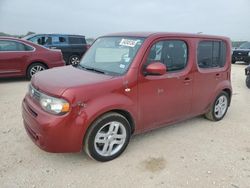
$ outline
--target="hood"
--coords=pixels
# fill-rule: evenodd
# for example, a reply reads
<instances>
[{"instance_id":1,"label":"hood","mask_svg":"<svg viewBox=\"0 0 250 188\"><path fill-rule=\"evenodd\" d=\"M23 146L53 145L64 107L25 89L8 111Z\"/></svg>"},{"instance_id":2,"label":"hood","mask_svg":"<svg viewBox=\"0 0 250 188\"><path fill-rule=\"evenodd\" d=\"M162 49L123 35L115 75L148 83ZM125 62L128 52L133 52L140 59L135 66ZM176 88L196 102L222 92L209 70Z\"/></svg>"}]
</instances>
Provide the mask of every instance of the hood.
<instances>
[{"instance_id":1,"label":"hood","mask_svg":"<svg viewBox=\"0 0 250 188\"><path fill-rule=\"evenodd\" d=\"M48 94L50 94L56 96L61 96L66 89L79 86L92 84L105 81L114 78L111 76L97 73L80 69L76 68L72 66L66 66L62 67L54 68L44 71L42 71L38 73L33 76L31 82L33 86L34 87L39 90Z\"/></svg>"}]
</instances>

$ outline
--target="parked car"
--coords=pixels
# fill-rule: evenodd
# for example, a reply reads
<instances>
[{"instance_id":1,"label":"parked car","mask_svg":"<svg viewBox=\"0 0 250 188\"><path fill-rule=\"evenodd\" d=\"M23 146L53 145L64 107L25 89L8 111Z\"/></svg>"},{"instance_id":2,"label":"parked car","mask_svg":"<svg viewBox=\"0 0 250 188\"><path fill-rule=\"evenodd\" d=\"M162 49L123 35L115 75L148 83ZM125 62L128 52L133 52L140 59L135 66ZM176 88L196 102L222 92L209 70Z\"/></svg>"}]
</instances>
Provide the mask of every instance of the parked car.
<instances>
[{"instance_id":1,"label":"parked car","mask_svg":"<svg viewBox=\"0 0 250 188\"><path fill-rule=\"evenodd\" d=\"M242 61L247 63L250 64L250 42L246 42L242 44L242 46L241 44L239 48L233 50L232 58L232 62L233 64L237 61Z\"/></svg>"},{"instance_id":2,"label":"parked car","mask_svg":"<svg viewBox=\"0 0 250 188\"><path fill-rule=\"evenodd\" d=\"M36 73L43 70L55 67L62 66L65 64L62 55L61 51L48 49L25 40L9 37L0 37L0 78L7 77L12 77L25 76L29 79Z\"/></svg>"},{"instance_id":3,"label":"parked car","mask_svg":"<svg viewBox=\"0 0 250 188\"><path fill-rule=\"evenodd\" d=\"M83 148L90 157L99 161L109 161L119 156L125 149L129 142L131 135L140 133L171 124L193 117L204 114L207 119L214 121L218 121L224 118L230 104L232 94L231 81L231 43L228 38L222 37L192 34L164 33L121 33L101 37L97 39L81 60L79 67L68 66L39 73L33 77L27 94L22 103L22 114L26 131L35 144L47 152L79 152Z\"/></svg>"},{"instance_id":4,"label":"parked car","mask_svg":"<svg viewBox=\"0 0 250 188\"><path fill-rule=\"evenodd\" d=\"M58 34L32 34L34 35L29 35L23 38L25 39L33 42L37 44L42 45L48 48L56 49L60 49L62 51L63 57L67 65L68 64L77 65L80 61L80 60L83 55L87 50L89 47L86 42L85 37L86 36L78 35Z\"/></svg>"},{"instance_id":5,"label":"parked car","mask_svg":"<svg viewBox=\"0 0 250 188\"><path fill-rule=\"evenodd\" d=\"M245 68L246 81L246 85L250 90L250 65Z\"/></svg>"}]
</instances>

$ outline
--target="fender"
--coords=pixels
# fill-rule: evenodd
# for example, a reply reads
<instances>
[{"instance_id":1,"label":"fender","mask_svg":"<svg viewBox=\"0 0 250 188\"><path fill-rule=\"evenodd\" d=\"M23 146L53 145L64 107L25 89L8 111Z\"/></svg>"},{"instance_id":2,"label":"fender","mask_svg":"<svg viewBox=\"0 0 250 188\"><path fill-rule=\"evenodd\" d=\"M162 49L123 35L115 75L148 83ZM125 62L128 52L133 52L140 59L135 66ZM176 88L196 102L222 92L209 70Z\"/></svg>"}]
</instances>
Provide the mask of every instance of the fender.
<instances>
[{"instance_id":1,"label":"fender","mask_svg":"<svg viewBox=\"0 0 250 188\"><path fill-rule=\"evenodd\" d=\"M119 110L124 111L130 114L134 123L136 126L138 121L137 118L136 114L137 108L137 104L128 97L124 95L117 93L113 93L100 97L99 97L91 101L85 102L81 109L77 109L80 110L79 116L81 116L83 121L82 124L83 124L82 141L83 139L85 134L88 129L95 120L103 114L107 113L107 112ZM135 132L136 132L137 128L135 125Z\"/></svg>"},{"instance_id":2,"label":"fender","mask_svg":"<svg viewBox=\"0 0 250 188\"><path fill-rule=\"evenodd\" d=\"M232 88L229 80L225 80L221 82L216 86L215 90L214 88L215 92L211 93L212 94L210 98L211 103L209 103L208 108L207 106L206 111L208 111L218 95L224 90L228 90L230 91L229 100L229 106L231 102L232 92Z\"/></svg>"}]
</instances>

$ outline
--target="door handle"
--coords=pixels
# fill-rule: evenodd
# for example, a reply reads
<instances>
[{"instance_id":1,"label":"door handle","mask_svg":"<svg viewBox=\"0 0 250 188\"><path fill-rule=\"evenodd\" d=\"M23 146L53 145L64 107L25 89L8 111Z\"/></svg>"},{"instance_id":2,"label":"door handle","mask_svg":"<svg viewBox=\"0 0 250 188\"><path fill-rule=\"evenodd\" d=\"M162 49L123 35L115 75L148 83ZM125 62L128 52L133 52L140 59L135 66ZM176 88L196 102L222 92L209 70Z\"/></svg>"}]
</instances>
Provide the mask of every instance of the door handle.
<instances>
[{"instance_id":1,"label":"door handle","mask_svg":"<svg viewBox=\"0 0 250 188\"><path fill-rule=\"evenodd\" d=\"M191 84L189 83L192 82L192 79L188 77L187 76L184 80L184 84L187 85Z\"/></svg>"},{"instance_id":2,"label":"door handle","mask_svg":"<svg viewBox=\"0 0 250 188\"><path fill-rule=\"evenodd\" d=\"M215 77L217 78L215 79L220 79L221 78L221 74L219 73L217 73Z\"/></svg>"}]
</instances>

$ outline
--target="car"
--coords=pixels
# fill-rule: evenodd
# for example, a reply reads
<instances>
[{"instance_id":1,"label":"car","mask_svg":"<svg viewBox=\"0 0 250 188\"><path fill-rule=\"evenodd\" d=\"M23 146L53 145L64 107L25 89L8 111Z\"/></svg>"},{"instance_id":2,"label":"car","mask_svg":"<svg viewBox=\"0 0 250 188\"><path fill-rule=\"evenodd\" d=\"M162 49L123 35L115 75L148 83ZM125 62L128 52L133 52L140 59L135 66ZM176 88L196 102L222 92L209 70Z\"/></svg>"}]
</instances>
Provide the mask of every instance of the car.
<instances>
[{"instance_id":1,"label":"car","mask_svg":"<svg viewBox=\"0 0 250 188\"><path fill-rule=\"evenodd\" d=\"M86 53L78 66L68 66L36 74L32 79L29 89L22 103L22 115L27 133L37 146L48 152L80 152L83 148L90 157L98 161L108 161L116 158L124 151L129 142L131 135L138 134L178 122L195 116L204 115L208 120L217 121L223 119L229 107L232 95L231 76L231 42L229 38L225 37L196 34L166 33L120 33L107 35L97 39Z\"/></svg>"},{"instance_id":2,"label":"car","mask_svg":"<svg viewBox=\"0 0 250 188\"><path fill-rule=\"evenodd\" d=\"M56 49L60 49L62 51L63 57L67 65L77 65L80 61L80 60L83 55L87 50L90 46L86 43L85 36L80 35L60 34L33 34L25 37L23 38L25 39L33 42L37 44L42 45L48 48Z\"/></svg>"},{"instance_id":3,"label":"car","mask_svg":"<svg viewBox=\"0 0 250 188\"><path fill-rule=\"evenodd\" d=\"M250 65L245 68L246 81L246 85L250 90Z\"/></svg>"},{"instance_id":4,"label":"car","mask_svg":"<svg viewBox=\"0 0 250 188\"><path fill-rule=\"evenodd\" d=\"M248 64L250 64L250 42L246 42L242 44L239 46L240 47L233 50L232 59L232 64L233 64L237 61L242 61Z\"/></svg>"},{"instance_id":5,"label":"car","mask_svg":"<svg viewBox=\"0 0 250 188\"><path fill-rule=\"evenodd\" d=\"M0 78L9 77L22 77L26 76L29 79L36 73L43 70L55 67L64 66L65 64L64 60L63 60L61 51L48 49L34 43L20 39L11 37L0 37Z\"/></svg>"}]
</instances>

